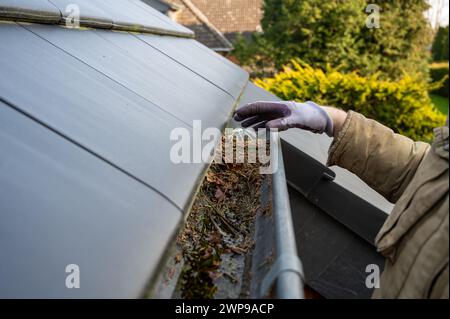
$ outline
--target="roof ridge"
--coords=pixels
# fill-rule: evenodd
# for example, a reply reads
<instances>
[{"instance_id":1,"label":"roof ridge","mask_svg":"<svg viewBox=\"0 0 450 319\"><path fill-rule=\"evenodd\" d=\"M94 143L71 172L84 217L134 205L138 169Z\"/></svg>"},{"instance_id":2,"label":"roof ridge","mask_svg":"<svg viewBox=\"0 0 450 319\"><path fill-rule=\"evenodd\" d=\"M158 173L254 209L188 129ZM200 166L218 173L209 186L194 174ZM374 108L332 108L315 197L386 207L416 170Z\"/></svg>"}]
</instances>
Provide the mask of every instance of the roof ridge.
<instances>
[{"instance_id":1,"label":"roof ridge","mask_svg":"<svg viewBox=\"0 0 450 319\"><path fill-rule=\"evenodd\" d=\"M190 0L179 0L182 2L193 12L195 16L211 30L219 39L225 46L231 49L233 48L233 44L229 41L217 27L212 23L209 20L197 6Z\"/></svg>"},{"instance_id":2,"label":"roof ridge","mask_svg":"<svg viewBox=\"0 0 450 319\"><path fill-rule=\"evenodd\" d=\"M150 22L152 18L162 24L149 22L121 20L120 18L116 20L113 14L109 16L108 13L105 18L89 14L80 16L77 20L79 27L107 29L119 31L137 32L187 38L194 38L194 33L190 30L177 24L168 18L164 21L158 12L148 12L154 9L140 1L131 0L125 4L129 3L130 7L148 16ZM67 21L71 18L57 5L50 0L33 3L34 7L26 2L22 6L22 3L17 4L12 0L0 1L0 21L11 21L44 24L67 25ZM78 5L75 0L74 5ZM171 24L176 26L175 28Z\"/></svg>"}]
</instances>

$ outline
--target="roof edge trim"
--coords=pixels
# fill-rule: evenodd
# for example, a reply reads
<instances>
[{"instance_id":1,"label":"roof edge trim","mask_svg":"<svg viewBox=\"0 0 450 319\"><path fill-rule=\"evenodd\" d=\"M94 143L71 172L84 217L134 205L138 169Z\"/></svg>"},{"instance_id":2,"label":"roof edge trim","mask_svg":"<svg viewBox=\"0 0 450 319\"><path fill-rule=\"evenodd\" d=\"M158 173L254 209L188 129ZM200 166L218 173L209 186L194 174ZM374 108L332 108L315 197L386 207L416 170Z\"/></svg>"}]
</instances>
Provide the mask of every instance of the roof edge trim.
<instances>
[{"instance_id":1,"label":"roof edge trim","mask_svg":"<svg viewBox=\"0 0 450 319\"><path fill-rule=\"evenodd\" d=\"M189 38L195 38L195 33L189 33L181 32L170 30L159 28L147 26L122 23L113 23L112 30L117 31L125 31L130 32L150 34L170 36L176 37Z\"/></svg>"},{"instance_id":2,"label":"roof edge trim","mask_svg":"<svg viewBox=\"0 0 450 319\"><path fill-rule=\"evenodd\" d=\"M0 20L12 21L31 22L41 23L48 24L57 24L61 22L62 16L61 12L55 8L55 12L49 12L34 10L20 10L16 8L0 7Z\"/></svg>"},{"instance_id":3,"label":"roof edge trim","mask_svg":"<svg viewBox=\"0 0 450 319\"><path fill-rule=\"evenodd\" d=\"M222 47L214 48L215 47L211 48L210 49L217 52L229 52L233 50L230 48L220 48Z\"/></svg>"},{"instance_id":4,"label":"roof edge trim","mask_svg":"<svg viewBox=\"0 0 450 319\"><path fill-rule=\"evenodd\" d=\"M170 30L137 24L117 23L108 23L107 21L93 17L84 17L77 21L80 28L85 27L97 29L108 29L112 30L142 33L169 36L187 38L194 38L196 34L186 32ZM24 11L13 8L4 7L0 7L0 21L9 21L30 23L43 24L52 24L66 26L67 19L63 17L61 12L58 10L59 13L53 12L38 11L30 10Z\"/></svg>"}]
</instances>

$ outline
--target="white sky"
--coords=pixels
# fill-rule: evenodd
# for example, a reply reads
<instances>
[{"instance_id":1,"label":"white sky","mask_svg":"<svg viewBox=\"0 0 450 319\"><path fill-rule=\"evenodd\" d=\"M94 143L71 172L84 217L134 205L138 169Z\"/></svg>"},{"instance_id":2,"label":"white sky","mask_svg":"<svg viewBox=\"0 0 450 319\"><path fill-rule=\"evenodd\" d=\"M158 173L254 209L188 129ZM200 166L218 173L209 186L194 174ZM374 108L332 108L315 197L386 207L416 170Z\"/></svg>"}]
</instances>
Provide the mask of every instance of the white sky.
<instances>
[{"instance_id":1,"label":"white sky","mask_svg":"<svg viewBox=\"0 0 450 319\"><path fill-rule=\"evenodd\" d=\"M437 24L443 26L445 26L449 24L449 0L428 0L431 6L430 10L426 13L427 18L429 19L432 26L436 27Z\"/></svg>"}]
</instances>

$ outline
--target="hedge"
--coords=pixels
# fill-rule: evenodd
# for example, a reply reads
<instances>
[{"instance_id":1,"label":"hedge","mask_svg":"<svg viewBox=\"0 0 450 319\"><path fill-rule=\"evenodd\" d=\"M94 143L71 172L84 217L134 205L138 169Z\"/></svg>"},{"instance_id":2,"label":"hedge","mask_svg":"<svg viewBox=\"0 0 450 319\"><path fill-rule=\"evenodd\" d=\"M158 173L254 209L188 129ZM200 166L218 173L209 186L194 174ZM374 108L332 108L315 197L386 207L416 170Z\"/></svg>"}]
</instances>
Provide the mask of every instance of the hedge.
<instances>
[{"instance_id":1,"label":"hedge","mask_svg":"<svg viewBox=\"0 0 450 319\"><path fill-rule=\"evenodd\" d=\"M433 81L437 82L441 81L445 78L441 87L432 91L432 93L434 93L442 96L449 97L449 66L448 62L444 62L440 63L434 63L430 65L430 75Z\"/></svg>"},{"instance_id":2,"label":"hedge","mask_svg":"<svg viewBox=\"0 0 450 319\"><path fill-rule=\"evenodd\" d=\"M440 113L431 102L428 94L429 86L423 82L406 75L397 82L380 80L378 74L368 77L363 77L354 72L345 74L328 67L325 71L314 68L296 58L287 66L283 67L283 71L270 78L256 79L255 84L273 93L282 99L301 101L312 100L323 105L330 105L347 110L354 110L380 122L397 132L416 140L431 141L433 136L433 128L443 125L446 117Z\"/></svg>"},{"instance_id":3,"label":"hedge","mask_svg":"<svg viewBox=\"0 0 450 319\"><path fill-rule=\"evenodd\" d=\"M445 27L440 26L435 36L432 47L432 52L433 60L436 61L445 61L449 59L449 27L448 25Z\"/></svg>"}]
</instances>

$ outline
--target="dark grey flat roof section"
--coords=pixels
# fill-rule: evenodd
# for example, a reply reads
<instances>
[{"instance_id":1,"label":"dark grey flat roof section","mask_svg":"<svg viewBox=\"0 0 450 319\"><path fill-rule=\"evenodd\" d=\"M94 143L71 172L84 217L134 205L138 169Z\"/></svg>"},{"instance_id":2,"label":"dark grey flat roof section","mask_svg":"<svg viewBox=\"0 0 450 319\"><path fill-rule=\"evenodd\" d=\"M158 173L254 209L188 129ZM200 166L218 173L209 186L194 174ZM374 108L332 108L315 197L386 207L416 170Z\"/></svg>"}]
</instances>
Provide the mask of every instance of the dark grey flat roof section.
<instances>
[{"instance_id":1,"label":"dark grey flat roof section","mask_svg":"<svg viewBox=\"0 0 450 319\"><path fill-rule=\"evenodd\" d=\"M140 295L150 275L154 272L161 257L182 216L178 210L157 193L25 116L0 102L0 211L1 217L0 230L1 238L0 297L15 298L98 298L125 298ZM77 264L80 269L80 289L66 289L66 267L70 264Z\"/></svg>"},{"instance_id":2,"label":"dark grey flat roof section","mask_svg":"<svg viewBox=\"0 0 450 319\"><path fill-rule=\"evenodd\" d=\"M28 0L0 0L0 19L33 21L40 23L53 23L55 24L61 22L61 14L59 10L53 5L46 0L36 0L32 1Z\"/></svg>"},{"instance_id":3,"label":"dark grey flat roof section","mask_svg":"<svg viewBox=\"0 0 450 319\"><path fill-rule=\"evenodd\" d=\"M351 230L320 209L293 188L289 187L289 189L296 240L299 247L299 255L302 261L304 268L306 284L326 298L370 298L373 292L373 288L368 288L365 283L367 275L366 268L369 264L378 265L381 272L384 266L384 258L376 252L374 247Z\"/></svg>"},{"instance_id":4,"label":"dark grey flat roof section","mask_svg":"<svg viewBox=\"0 0 450 319\"><path fill-rule=\"evenodd\" d=\"M324 134L316 134L301 130L290 130L281 133L282 139L303 152L305 154L313 158L321 164L325 166L328 156L328 150L331 144L332 139ZM334 182L346 189L362 198L372 205L375 206L387 214L391 212L393 205L371 188L354 174L346 170L336 166L333 166L329 168L336 174Z\"/></svg>"},{"instance_id":5,"label":"dark grey flat roof section","mask_svg":"<svg viewBox=\"0 0 450 319\"><path fill-rule=\"evenodd\" d=\"M394 206L355 175L348 171L339 167L325 167L328 155L328 149L331 143L331 138L325 136L299 130L291 130L281 133L286 162L287 176L290 185L322 209L358 234L367 241L373 245L375 237L391 210Z\"/></svg>"},{"instance_id":6,"label":"dark grey flat roof section","mask_svg":"<svg viewBox=\"0 0 450 319\"><path fill-rule=\"evenodd\" d=\"M357 234L373 246L376 235L387 217L387 214L361 197L334 182L335 177L335 173L331 170L307 155L297 148L286 142L285 141L282 145L287 173L287 179L291 187L295 189L318 207Z\"/></svg>"}]
</instances>

